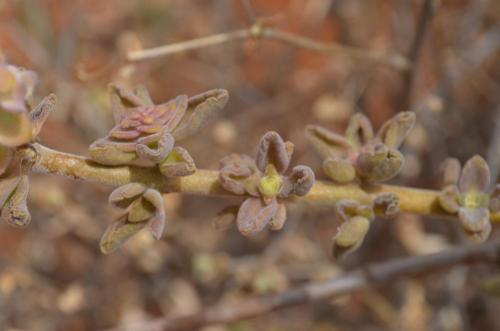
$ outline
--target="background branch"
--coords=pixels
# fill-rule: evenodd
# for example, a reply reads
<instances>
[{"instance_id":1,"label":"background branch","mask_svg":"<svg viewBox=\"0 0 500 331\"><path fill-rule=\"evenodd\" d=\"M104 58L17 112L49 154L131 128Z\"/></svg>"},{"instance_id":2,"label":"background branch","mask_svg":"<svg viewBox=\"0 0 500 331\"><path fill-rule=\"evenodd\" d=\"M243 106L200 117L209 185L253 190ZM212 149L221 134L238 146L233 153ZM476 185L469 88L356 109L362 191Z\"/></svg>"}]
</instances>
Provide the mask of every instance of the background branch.
<instances>
[{"instance_id":1,"label":"background branch","mask_svg":"<svg viewBox=\"0 0 500 331\"><path fill-rule=\"evenodd\" d=\"M349 57L356 60L368 61L387 65L398 70L406 71L410 66L410 61L404 57L398 54L387 54L356 48L335 43L330 43L318 41L302 36L268 27L257 22L249 28L229 32L172 44L168 45L131 52L127 54L127 60L133 62L150 59L200 48L246 39L253 37L260 39L274 39L296 47L329 54Z\"/></svg>"},{"instance_id":2,"label":"background branch","mask_svg":"<svg viewBox=\"0 0 500 331\"><path fill-rule=\"evenodd\" d=\"M420 56L425 34L429 24L434 14L434 10L435 4L433 0L424 0L424 1L418 20L415 35L412 41L409 52L407 57L411 64L403 74L403 92L401 104L402 105L401 109L406 110L410 108L411 104L411 97L417 69L418 60Z\"/></svg>"},{"instance_id":3,"label":"background branch","mask_svg":"<svg viewBox=\"0 0 500 331\"><path fill-rule=\"evenodd\" d=\"M481 262L488 263L498 263L500 258L500 242L490 242L485 244L456 248L435 254L398 259L384 263L370 265L321 283L312 283L291 289L278 294L244 300L237 303L223 303L190 315L173 318L165 318L143 323L115 328L108 331L121 331L144 330L148 331L159 330L169 331L194 330L211 324L224 323L229 323L258 316L291 306L318 301L365 289L374 286L379 286L402 277L422 275L436 272L456 264Z\"/></svg>"},{"instance_id":4,"label":"background branch","mask_svg":"<svg viewBox=\"0 0 500 331\"><path fill-rule=\"evenodd\" d=\"M31 160L33 171L38 172L54 174L80 180L113 186L117 186L132 182L140 182L156 188L165 193L174 192L181 192L187 194L224 196L235 196L220 186L218 172L213 170L197 170L193 175L176 178L168 178L160 174L156 169L130 166L118 166L112 167L100 165L82 157L52 150L36 143L18 151L23 157ZM290 200L330 206L340 199L353 199L365 203L370 203L377 194L384 192L390 192L395 194L399 197L401 211L425 215L450 216L439 207L437 200L439 191L389 185L379 185L368 187L362 187L353 184L345 185L340 185L324 181L317 181L306 197L295 198ZM491 221L500 221L500 213L491 214Z\"/></svg>"}]
</instances>

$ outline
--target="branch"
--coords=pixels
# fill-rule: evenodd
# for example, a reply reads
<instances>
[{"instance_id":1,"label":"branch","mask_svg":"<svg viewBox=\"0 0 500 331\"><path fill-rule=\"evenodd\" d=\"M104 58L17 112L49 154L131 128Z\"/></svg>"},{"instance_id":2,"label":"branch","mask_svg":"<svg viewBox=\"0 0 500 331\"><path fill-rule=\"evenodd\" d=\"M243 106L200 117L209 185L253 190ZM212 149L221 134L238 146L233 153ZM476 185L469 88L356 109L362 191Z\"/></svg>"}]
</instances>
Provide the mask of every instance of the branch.
<instances>
[{"instance_id":1,"label":"branch","mask_svg":"<svg viewBox=\"0 0 500 331\"><path fill-rule=\"evenodd\" d=\"M415 79L418 61L421 51L425 34L428 26L434 14L434 9L435 5L433 0L425 0L419 16L415 35L411 44L408 56L408 60L413 64L403 73L403 84L402 105L402 109L409 109L411 101L411 96Z\"/></svg>"},{"instance_id":2,"label":"branch","mask_svg":"<svg viewBox=\"0 0 500 331\"><path fill-rule=\"evenodd\" d=\"M479 262L488 263L498 263L500 259L500 241L456 248L435 254L397 259L389 262L369 265L356 271L350 272L321 283L312 283L291 289L278 294L253 298L234 303L220 304L211 308L206 309L194 314L171 318L163 318L135 325L117 327L109 331L156 330L175 331L200 329L205 326L212 324L229 323L258 316L288 307L322 300L365 289L374 286L380 286L401 277L423 275L429 273L434 273L448 267L458 264Z\"/></svg>"},{"instance_id":3,"label":"branch","mask_svg":"<svg viewBox=\"0 0 500 331\"><path fill-rule=\"evenodd\" d=\"M135 62L187 51L190 50L246 39L253 37L259 39L274 39L296 47L302 48L333 55L337 55L349 57L358 60L368 61L383 64L395 68L396 70L407 71L410 67L410 61L404 57L398 54L387 54L356 48L335 43L330 43L318 41L299 35L263 26L259 21L249 28L210 36L173 44L131 52L127 54L127 60L131 62Z\"/></svg>"},{"instance_id":4,"label":"branch","mask_svg":"<svg viewBox=\"0 0 500 331\"><path fill-rule=\"evenodd\" d=\"M105 166L97 164L83 157L52 150L39 144L35 143L27 147L21 148L17 151L24 158L30 160L34 172L48 173L67 177L73 179L113 186L118 186L132 182L139 182L158 189L164 193L174 192L210 196L236 196L220 187L218 171L208 170L197 170L193 175L176 178L168 178L161 175L157 169L131 166ZM388 185L379 185L363 188L353 184L341 185L325 181L317 181L310 192L304 197L289 199L294 201L331 206L340 199L353 199L365 203L371 203L376 195L383 192L390 192L396 194L400 200L400 210L417 214L449 217L450 216L439 207L437 200L439 191ZM500 213L491 214L491 221L496 222L500 221Z\"/></svg>"}]
</instances>

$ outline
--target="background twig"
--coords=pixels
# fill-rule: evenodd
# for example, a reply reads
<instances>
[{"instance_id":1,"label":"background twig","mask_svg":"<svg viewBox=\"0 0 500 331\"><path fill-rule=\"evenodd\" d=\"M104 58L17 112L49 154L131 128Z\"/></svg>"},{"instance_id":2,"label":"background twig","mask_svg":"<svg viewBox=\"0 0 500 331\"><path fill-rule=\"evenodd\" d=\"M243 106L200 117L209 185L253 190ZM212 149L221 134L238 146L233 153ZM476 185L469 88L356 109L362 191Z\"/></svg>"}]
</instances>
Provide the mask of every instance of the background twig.
<instances>
[{"instance_id":1,"label":"background twig","mask_svg":"<svg viewBox=\"0 0 500 331\"><path fill-rule=\"evenodd\" d=\"M481 262L490 263L499 263L500 242L490 242L485 244L456 248L435 254L399 259L384 263L369 265L356 271L350 272L322 283L312 283L285 291L279 294L248 299L237 303L220 304L193 314L174 318L165 318L135 325L117 327L108 331L130 331L134 330L153 331L159 330L170 331L194 330L212 324L223 323L225 324L262 315L274 311L296 305L308 303L326 299L365 289L374 286L380 286L401 277L423 275L440 271L456 264Z\"/></svg>"}]
</instances>

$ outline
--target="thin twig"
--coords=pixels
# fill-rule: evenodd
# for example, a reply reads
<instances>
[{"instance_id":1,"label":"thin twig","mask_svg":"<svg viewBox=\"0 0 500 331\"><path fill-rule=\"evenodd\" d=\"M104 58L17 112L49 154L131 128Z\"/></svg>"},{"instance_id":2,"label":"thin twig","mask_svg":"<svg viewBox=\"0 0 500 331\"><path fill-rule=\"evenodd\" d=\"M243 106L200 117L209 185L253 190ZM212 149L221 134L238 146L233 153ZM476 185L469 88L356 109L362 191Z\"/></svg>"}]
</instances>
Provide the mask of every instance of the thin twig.
<instances>
[{"instance_id":1,"label":"thin twig","mask_svg":"<svg viewBox=\"0 0 500 331\"><path fill-rule=\"evenodd\" d=\"M258 22L249 28L210 36L158 47L131 52L127 54L127 61L134 62L150 59L200 48L246 39L253 37L259 39L261 38L278 40L293 46L323 53L349 57L356 60L360 60L369 61L386 65L402 71L409 69L411 63L406 58L398 54L387 54L356 48L335 43L330 43L318 41L299 35L264 26Z\"/></svg>"},{"instance_id":2,"label":"thin twig","mask_svg":"<svg viewBox=\"0 0 500 331\"><path fill-rule=\"evenodd\" d=\"M136 51L131 52L127 54L127 60L133 62L145 60L182 52L205 47L216 45L249 38L251 35L250 29L242 29L224 33L218 34L205 37L158 47Z\"/></svg>"},{"instance_id":3,"label":"thin twig","mask_svg":"<svg viewBox=\"0 0 500 331\"><path fill-rule=\"evenodd\" d=\"M145 331L174 330L178 331L197 330L205 326L215 324L225 324L255 317L292 306L323 300L376 286L381 286L402 277L423 275L437 272L457 264L474 263L478 262L487 263L498 263L500 259L500 241L457 248L430 255L404 258L378 264L373 264L334 278L328 281L320 283L311 283L288 290L278 294L247 299L236 303L223 303L190 315L170 318L163 318L134 325L121 326L108 331L124 331L141 330Z\"/></svg>"},{"instance_id":4,"label":"thin twig","mask_svg":"<svg viewBox=\"0 0 500 331\"><path fill-rule=\"evenodd\" d=\"M165 193L174 192L212 196L235 196L222 188L219 182L219 171L207 170L197 170L193 175L176 178L163 177L157 169L131 166L116 166L112 167L100 165L82 157L52 150L36 143L17 151L25 158L31 161L33 171L37 172L54 174L80 180L108 185L117 186L132 182L140 182L160 190ZM307 196L289 200L322 205L331 206L340 199L353 199L369 205L378 194L385 192L389 192L398 196L400 201L400 210L418 214L451 217L439 207L438 201L439 191L389 185L378 185L370 187L361 187L355 184L341 185L324 181L317 181ZM500 221L500 211L491 215L491 221Z\"/></svg>"},{"instance_id":5,"label":"thin twig","mask_svg":"<svg viewBox=\"0 0 500 331\"><path fill-rule=\"evenodd\" d=\"M407 57L412 65L403 73L403 93L401 99L401 109L406 110L410 107L412 91L416 75L417 65L420 56L425 34L429 24L434 14L434 6L435 8L434 0L425 0L419 16L415 35L410 47L409 53Z\"/></svg>"}]
</instances>

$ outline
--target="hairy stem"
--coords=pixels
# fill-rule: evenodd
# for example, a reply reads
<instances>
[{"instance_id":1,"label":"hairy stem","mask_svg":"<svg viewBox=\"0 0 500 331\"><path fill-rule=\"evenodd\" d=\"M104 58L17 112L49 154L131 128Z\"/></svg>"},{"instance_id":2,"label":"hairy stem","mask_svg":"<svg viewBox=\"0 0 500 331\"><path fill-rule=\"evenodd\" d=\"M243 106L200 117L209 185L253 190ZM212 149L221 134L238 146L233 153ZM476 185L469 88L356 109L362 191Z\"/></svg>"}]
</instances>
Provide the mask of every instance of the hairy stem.
<instances>
[{"instance_id":1,"label":"hairy stem","mask_svg":"<svg viewBox=\"0 0 500 331\"><path fill-rule=\"evenodd\" d=\"M220 186L218 171L208 170L197 170L193 175L176 178L168 178L163 176L155 169L130 166L105 166L97 164L83 157L52 150L42 145L36 143L18 150L23 158L30 160L34 172L48 173L68 177L73 179L113 186L117 186L132 182L139 182L158 189L164 193L175 192L190 194L213 196L235 196ZM317 181L309 193L303 197L290 200L322 205L332 205L340 199L353 199L365 203L370 203L377 194L384 192L390 192L395 194L399 197L401 211L425 215L450 216L439 207L437 200L439 191L389 185L379 185L368 187L361 187L353 184L347 185L340 185L325 181ZM491 216L491 220L496 222L500 221L500 213L496 213Z\"/></svg>"}]
</instances>

